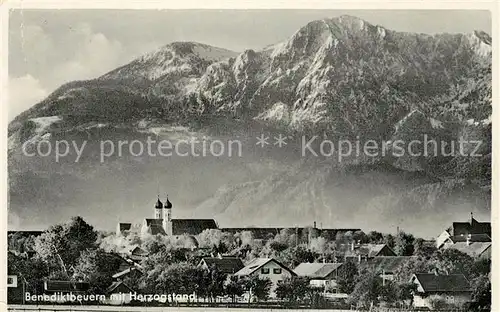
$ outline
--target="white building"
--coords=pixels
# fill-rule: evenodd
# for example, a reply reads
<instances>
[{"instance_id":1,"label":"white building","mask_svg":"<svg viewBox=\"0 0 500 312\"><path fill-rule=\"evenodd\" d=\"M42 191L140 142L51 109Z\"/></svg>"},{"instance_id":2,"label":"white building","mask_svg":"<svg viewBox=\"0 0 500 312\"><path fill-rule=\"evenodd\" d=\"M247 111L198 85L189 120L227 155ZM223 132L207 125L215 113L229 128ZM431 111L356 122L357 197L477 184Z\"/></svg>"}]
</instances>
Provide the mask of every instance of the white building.
<instances>
[{"instance_id":1,"label":"white building","mask_svg":"<svg viewBox=\"0 0 500 312\"><path fill-rule=\"evenodd\" d=\"M276 297L275 291L279 281L282 281L293 276L297 274L287 267L276 260L271 258L256 258L251 261L243 268L234 274L240 278L255 276L263 279L268 278L272 283L270 294L271 299Z\"/></svg>"},{"instance_id":2,"label":"white building","mask_svg":"<svg viewBox=\"0 0 500 312\"><path fill-rule=\"evenodd\" d=\"M438 301L442 301L451 306L461 306L470 301L471 301L472 292L470 284L463 274L458 274L442 275L435 273L417 273L412 276L410 281L417 285L417 289L413 296L413 305L417 308L426 308L433 309L433 302Z\"/></svg>"}]
</instances>

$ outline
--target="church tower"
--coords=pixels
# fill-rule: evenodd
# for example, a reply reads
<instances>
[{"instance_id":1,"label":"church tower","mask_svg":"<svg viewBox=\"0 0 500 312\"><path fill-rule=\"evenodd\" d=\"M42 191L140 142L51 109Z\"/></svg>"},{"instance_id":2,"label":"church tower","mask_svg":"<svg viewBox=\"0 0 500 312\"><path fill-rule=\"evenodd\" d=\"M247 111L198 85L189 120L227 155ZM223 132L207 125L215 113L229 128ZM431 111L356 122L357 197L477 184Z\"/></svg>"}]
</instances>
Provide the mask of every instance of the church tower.
<instances>
[{"instance_id":1,"label":"church tower","mask_svg":"<svg viewBox=\"0 0 500 312\"><path fill-rule=\"evenodd\" d=\"M158 195L158 198L154 208L154 219L161 219L162 217L163 204L160 200Z\"/></svg>"},{"instance_id":2,"label":"church tower","mask_svg":"<svg viewBox=\"0 0 500 312\"><path fill-rule=\"evenodd\" d=\"M172 204L169 200L167 195L167 197L163 211L163 227L167 235L172 236L173 231L172 226Z\"/></svg>"}]
</instances>

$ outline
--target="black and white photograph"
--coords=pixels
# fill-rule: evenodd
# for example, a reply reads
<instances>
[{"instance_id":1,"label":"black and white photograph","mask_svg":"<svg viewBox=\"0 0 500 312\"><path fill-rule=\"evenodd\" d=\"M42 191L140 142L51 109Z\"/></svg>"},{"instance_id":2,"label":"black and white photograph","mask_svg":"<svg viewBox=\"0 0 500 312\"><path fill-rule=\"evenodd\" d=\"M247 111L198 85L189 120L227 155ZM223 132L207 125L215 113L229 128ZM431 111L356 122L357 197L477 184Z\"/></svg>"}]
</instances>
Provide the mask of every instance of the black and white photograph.
<instances>
[{"instance_id":1,"label":"black and white photograph","mask_svg":"<svg viewBox=\"0 0 500 312\"><path fill-rule=\"evenodd\" d=\"M496 11L485 9L392 9L299 8L207 9L42 8L16 7L8 10L7 52L6 139L7 159L6 298L8 311L351 311L390 312L443 311L492 312L494 209L492 199L493 49Z\"/></svg>"}]
</instances>

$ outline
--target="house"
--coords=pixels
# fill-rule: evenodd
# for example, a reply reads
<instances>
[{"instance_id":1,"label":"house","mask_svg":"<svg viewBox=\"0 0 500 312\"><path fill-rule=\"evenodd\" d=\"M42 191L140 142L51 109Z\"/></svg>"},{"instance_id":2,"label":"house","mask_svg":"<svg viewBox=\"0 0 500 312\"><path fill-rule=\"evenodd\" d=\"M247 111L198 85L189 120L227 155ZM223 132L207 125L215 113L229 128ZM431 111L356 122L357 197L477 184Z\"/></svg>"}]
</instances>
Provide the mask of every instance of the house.
<instances>
[{"instance_id":1,"label":"house","mask_svg":"<svg viewBox=\"0 0 500 312\"><path fill-rule=\"evenodd\" d=\"M389 247L385 244L355 244L353 241L349 246L340 257L346 260L354 260L358 262L367 261L376 257L391 257L396 256L395 252Z\"/></svg>"},{"instance_id":2,"label":"house","mask_svg":"<svg viewBox=\"0 0 500 312\"><path fill-rule=\"evenodd\" d=\"M433 302L436 300L442 300L450 305L459 306L471 301L472 292L470 284L463 274L440 275L436 273L416 273L411 277L410 282L416 284L417 288L413 296L413 305L417 308L426 308L433 309Z\"/></svg>"},{"instance_id":3,"label":"house","mask_svg":"<svg viewBox=\"0 0 500 312\"><path fill-rule=\"evenodd\" d=\"M441 239L439 243L436 247L439 249L444 249L451 245L458 243L473 243L477 242L484 243L491 243L491 238L488 234L482 233L484 234L478 234L458 235L450 236L452 235L447 235L444 233L449 233L445 231L440 237Z\"/></svg>"},{"instance_id":4,"label":"house","mask_svg":"<svg viewBox=\"0 0 500 312\"><path fill-rule=\"evenodd\" d=\"M417 257L409 256L380 256L369 259L369 261L361 262L359 268L360 270L367 269L371 271L376 272L382 279L389 280L393 280L395 274L399 268L403 266L405 262Z\"/></svg>"},{"instance_id":5,"label":"house","mask_svg":"<svg viewBox=\"0 0 500 312\"><path fill-rule=\"evenodd\" d=\"M491 238L488 234L482 233L484 234L473 234L463 235L447 236L447 238L442 241L438 247L439 248L443 248L450 245L461 242L467 242L471 243L476 242L490 242L491 244Z\"/></svg>"},{"instance_id":6,"label":"house","mask_svg":"<svg viewBox=\"0 0 500 312\"><path fill-rule=\"evenodd\" d=\"M131 230L132 228L132 224L130 223L118 223L116 231L116 236L124 235L126 232Z\"/></svg>"},{"instance_id":7,"label":"house","mask_svg":"<svg viewBox=\"0 0 500 312\"><path fill-rule=\"evenodd\" d=\"M270 298L275 298L276 296L275 290L279 281L282 281L293 276L296 276L296 273L287 267L276 260L271 258L256 258L251 261L244 267L234 274L236 276L239 278L251 277L252 276L257 276L262 279L267 278L272 282L270 293Z\"/></svg>"},{"instance_id":8,"label":"house","mask_svg":"<svg viewBox=\"0 0 500 312\"><path fill-rule=\"evenodd\" d=\"M443 249L454 249L469 255L474 258L482 258L491 259L492 246L492 242L473 242L467 241L465 242L459 242L452 244L444 245Z\"/></svg>"},{"instance_id":9,"label":"house","mask_svg":"<svg viewBox=\"0 0 500 312\"><path fill-rule=\"evenodd\" d=\"M203 257L198 265L198 266L208 270L212 270L215 269L223 273L230 275L234 274L245 267L241 259L236 257L228 257L220 256L218 257Z\"/></svg>"},{"instance_id":10,"label":"house","mask_svg":"<svg viewBox=\"0 0 500 312\"><path fill-rule=\"evenodd\" d=\"M451 238L452 241L457 239L457 237L466 237L470 234L472 239L472 235L484 234L491 237L491 222L479 222L473 217L473 213L471 212L470 220L467 222L453 222L451 226L439 235L436 240L436 247L440 248L447 242L449 243Z\"/></svg>"},{"instance_id":11,"label":"house","mask_svg":"<svg viewBox=\"0 0 500 312\"><path fill-rule=\"evenodd\" d=\"M111 284L105 291L106 299L103 303L113 305L119 305L126 304L131 302L131 296L135 291L127 285L122 281L116 281Z\"/></svg>"},{"instance_id":12,"label":"house","mask_svg":"<svg viewBox=\"0 0 500 312\"><path fill-rule=\"evenodd\" d=\"M338 270L342 265L342 263L301 263L293 270L298 276L310 278L310 285L318 287L323 287L327 291L337 293L337 275Z\"/></svg>"}]
</instances>

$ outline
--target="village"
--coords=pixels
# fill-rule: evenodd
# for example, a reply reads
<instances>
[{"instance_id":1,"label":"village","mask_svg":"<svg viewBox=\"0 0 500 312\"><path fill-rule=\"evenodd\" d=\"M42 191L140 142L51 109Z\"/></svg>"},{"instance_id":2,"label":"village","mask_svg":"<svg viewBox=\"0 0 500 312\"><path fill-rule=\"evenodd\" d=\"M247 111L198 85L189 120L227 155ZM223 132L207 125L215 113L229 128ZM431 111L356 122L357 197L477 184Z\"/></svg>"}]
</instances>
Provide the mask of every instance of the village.
<instances>
[{"instance_id":1,"label":"village","mask_svg":"<svg viewBox=\"0 0 500 312\"><path fill-rule=\"evenodd\" d=\"M268 307L279 306L314 308L369 309L376 307L388 307L396 309L489 311L491 302L491 223L477 221L471 212L468 220L450 220L450 226L444 229L432 240L426 240L400 230L392 235L352 228L318 228L317 223L303 227L275 228L268 227L220 228L214 219L173 219L173 204L168 198L162 202L159 196L153 207L153 218L146 218L136 226L132 223L118 223L115 232L104 233L95 230L80 217L76 217L66 224L56 225L43 232L9 231L8 274L8 304L69 304L75 296L95 295L91 301L79 300L83 304L160 306L181 305L206 305L211 306L244 305Z\"/></svg>"}]
</instances>

